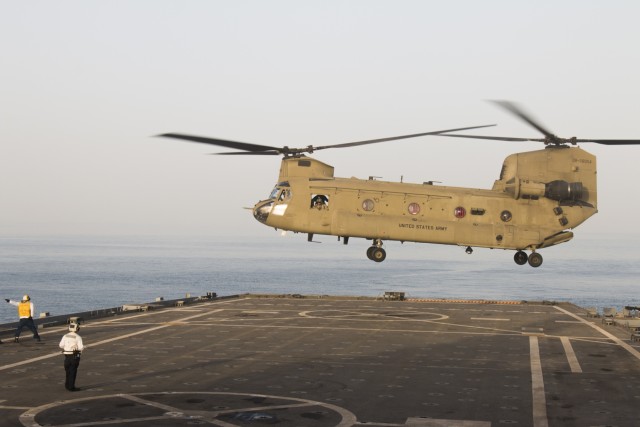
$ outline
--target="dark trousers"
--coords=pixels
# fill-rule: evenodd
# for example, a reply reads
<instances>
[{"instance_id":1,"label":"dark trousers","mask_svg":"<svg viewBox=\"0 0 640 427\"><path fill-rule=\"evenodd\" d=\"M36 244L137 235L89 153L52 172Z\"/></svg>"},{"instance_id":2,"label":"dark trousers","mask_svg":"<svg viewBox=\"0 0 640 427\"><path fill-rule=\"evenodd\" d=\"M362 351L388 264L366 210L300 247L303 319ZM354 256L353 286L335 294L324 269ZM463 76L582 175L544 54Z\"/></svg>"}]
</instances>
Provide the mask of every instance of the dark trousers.
<instances>
[{"instance_id":1,"label":"dark trousers","mask_svg":"<svg viewBox=\"0 0 640 427\"><path fill-rule=\"evenodd\" d=\"M21 318L19 319L19 323L15 333L15 337L19 337L22 330L22 329L26 327L33 332L33 337L37 339L39 339L39 334L38 336L37 328L34 322L32 317L28 317L30 318Z\"/></svg>"},{"instance_id":2,"label":"dark trousers","mask_svg":"<svg viewBox=\"0 0 640 427\"><path fill-rule=\"evenodd\" d=\"M78 368L80 361L80 356L78 355L68 354L70 355L65 354L64 364L66 375L65 388L68 390L73 390L75 387L75 382Z\"/></svg>"}]
</instances>

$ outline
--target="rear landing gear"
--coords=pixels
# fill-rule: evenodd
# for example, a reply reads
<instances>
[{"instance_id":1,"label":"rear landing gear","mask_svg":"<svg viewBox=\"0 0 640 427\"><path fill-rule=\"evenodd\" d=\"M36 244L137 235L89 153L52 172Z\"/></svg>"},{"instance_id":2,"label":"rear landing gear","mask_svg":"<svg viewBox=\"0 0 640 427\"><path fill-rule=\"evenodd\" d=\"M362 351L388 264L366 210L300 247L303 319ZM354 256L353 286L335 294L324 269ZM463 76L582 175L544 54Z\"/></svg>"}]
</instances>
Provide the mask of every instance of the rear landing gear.
<instances>
[{"instance_id":1,"label":"rear landing gear","mask_svg":"<svg viewBox=\"0 0 640 427\"><path fill-rule=\"evenodd\" d=\"M543 264L543 258L541 254L534 252L529 256L523 251L517 251L514 256L514 260L516 264L520 265L524 265L528 262L530 266L536 268Z\"/></svg>"},{"instance_id":2,"label":"rear landing gear","mask_svg":"<svg viewBox=\"0 0 640 427\"><path fill-rule=\"evenodd\" d=\"M379 239L374 239L374 242L372 246L368 248L366 253L368 258L369 259L376 262L381 262L385 260L386 256L386 251L381 247L383 242Z\"/></svg>"},{"instance_id":3,"label":"rear landing gear","mask_svg":"<svg viewBox=\"0 0 640 427\"><path fill-rule=\"evenodd\" d=\"M538 253L534 252L529 256L529 260L528 261L529 265L536 268L540 266L543 262L543 256Z\"/></svg>"}]
</instances>

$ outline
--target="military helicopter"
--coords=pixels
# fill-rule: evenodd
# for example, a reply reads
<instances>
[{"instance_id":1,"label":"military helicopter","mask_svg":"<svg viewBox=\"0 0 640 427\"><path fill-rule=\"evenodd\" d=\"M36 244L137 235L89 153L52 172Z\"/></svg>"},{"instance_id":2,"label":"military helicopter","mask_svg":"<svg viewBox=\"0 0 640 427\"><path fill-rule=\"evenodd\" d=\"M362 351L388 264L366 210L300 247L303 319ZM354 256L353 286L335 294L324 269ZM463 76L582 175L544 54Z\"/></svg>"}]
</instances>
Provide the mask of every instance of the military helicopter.
<instances>
[{"instance_id":1,"label":"military helicopter","mask_svg":"<svg viewBox=\"0 0 640 427\"><path fill-rule=\"evenodd\" d=\"M476 126L323 146L297 148L269 146L167 132L159 136L237 149L242 151L219 153L225 155L283 155L278 180L268 198L255 204L253 214L256 220L275 229L307 234L309 242L316 235L334 235L346 245L351 237L371 240L372 244L365 253L371 261L382 262L386 257L382 241L416 242L464 246L466 253L471 254L474 247L513 250L515 264L539 267L544 259L537 250L569 241L574 237L572 230L597 212L596 157L574 145L583 142L616 145L640 144L640 140L560 138L541 126L514 104L506 101L493 101L498 105L523 120L543 134L544 138L496 137L451 133L495 125ZM374 179L342 178L335 177L333 167L306 155L324 149L349 147L417 137L428 135L509 141L539 141L546 145L545 149L509 155L504 161L498 178L491 189L479 189L434 185L433 181L421 183L388 182Z\"/></svg>"}]
</instances>

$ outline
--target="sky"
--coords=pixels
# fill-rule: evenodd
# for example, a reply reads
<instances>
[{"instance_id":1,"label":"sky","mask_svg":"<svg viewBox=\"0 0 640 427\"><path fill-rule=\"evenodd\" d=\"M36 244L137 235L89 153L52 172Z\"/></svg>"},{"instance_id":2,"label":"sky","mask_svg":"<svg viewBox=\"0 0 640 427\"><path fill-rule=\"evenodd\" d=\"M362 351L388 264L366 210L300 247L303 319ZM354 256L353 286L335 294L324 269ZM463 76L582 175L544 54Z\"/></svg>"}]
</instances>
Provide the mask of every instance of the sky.
<instances>
[{"instance_id":1,"label":"sky","mask_svg":"<svg viewBox=\"0 0 640 427\"><path fill-rule=\"evenodd\" d=\"M497 123L497 127L477 132L500 136L539 137L534 129L486 101L500 99L515 101L558 136L586 138L640 138L640 51L639 2L633 1L402 1L364 0L342 1L237 0L39 1L1 1L0 6L0 236L79 235L272 236L273 230L256 222L246 208L268 195L276 181L280 162L277 156L211 156L225 149L154 137L160 133L177 132L276 146L325 145L459 127ZM452 186L491 188L506 155L543 148L537 144L430 137L318 152L313 156L335 167L335 176L366 178L373 175L391 181L420 182L434 180ZM634 219L640 207L635 184L640 178L640 146L618 147L582 144L598 157L599 213L574 232L587 236L623 233L629 236L640 235L640 223Z\"/></svg>"}]
</instances>

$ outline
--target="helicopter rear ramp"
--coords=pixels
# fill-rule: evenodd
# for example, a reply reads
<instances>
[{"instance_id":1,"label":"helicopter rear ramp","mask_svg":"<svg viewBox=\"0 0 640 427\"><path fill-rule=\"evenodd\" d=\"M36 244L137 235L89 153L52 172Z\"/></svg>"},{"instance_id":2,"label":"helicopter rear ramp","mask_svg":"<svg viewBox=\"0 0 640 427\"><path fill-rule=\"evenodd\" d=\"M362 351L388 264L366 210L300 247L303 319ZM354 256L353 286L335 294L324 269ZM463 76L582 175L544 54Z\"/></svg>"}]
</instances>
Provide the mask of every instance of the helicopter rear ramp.
<instances>
[{"instance_id":1,"label":"helicopter rear ramp","mask_svg":"<svg viewBox=\"0 0 640 427\"><path fill-rule=\"evenodd\" d=\"M223 427L261 425L300 426L455 426L478 427L510 425L523 426L637 426L640 422L637 408L640 401L640 352L624 330L587 316L587 312L574 305L487 301L393 301L359 298L260 296L248 295L88 320L80 330L86 345L78 375L78 393L64 390L64 373L58 343L65 330L63 325L42 329L40 345L24 335L20 343L8 342L6 335L0 348L0 426L160 426L215 425Z\"/></svg>"}]
</instances>

